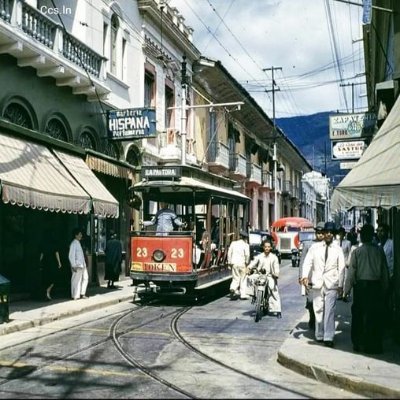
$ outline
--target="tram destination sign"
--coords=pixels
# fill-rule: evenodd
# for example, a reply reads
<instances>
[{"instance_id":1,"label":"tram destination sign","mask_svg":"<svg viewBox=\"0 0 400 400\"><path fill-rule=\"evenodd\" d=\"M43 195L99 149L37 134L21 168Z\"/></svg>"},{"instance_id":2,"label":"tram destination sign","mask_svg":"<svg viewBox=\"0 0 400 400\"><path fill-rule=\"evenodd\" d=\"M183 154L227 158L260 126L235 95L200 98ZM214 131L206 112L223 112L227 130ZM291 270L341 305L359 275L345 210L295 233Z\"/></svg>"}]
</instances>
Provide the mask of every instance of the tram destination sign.
<instances>
[{"instance_id":1,"label":"tram destination sign","mask_svg":"<svg viewBox=\"0 0 400 400\"><path fill-rule=\"evenodd\" d=\"M353 114L335 114L329 116L329 129L330 139L333 140L352 139L356 138L369 137L373 135L375 131L376 119L376 115L373 113L357 113Z\"/></svg>"},{"instance_id":2,"label":"tram destination sign","mask_svg":"<svg viewBox=\"0 0 400 400\"><path fill-rule=\"evenodd\" d=\"M156 136L156 113L154 108L131 108L133 109L115 110L107 110L107 118L108 138L114 140L120 141L147 138Z\"/></svg>"},{"instance_id":3,"label":"tram destination sign","mask_svg":"<svg viewBox=\"0 0 400 400\"><path fill-rule=\"evenodd\" d=\"M182 175L182 171L180 166L144 166L141 170L141 178L144 179L179 179Z\"/></svg>"}]
</instances>

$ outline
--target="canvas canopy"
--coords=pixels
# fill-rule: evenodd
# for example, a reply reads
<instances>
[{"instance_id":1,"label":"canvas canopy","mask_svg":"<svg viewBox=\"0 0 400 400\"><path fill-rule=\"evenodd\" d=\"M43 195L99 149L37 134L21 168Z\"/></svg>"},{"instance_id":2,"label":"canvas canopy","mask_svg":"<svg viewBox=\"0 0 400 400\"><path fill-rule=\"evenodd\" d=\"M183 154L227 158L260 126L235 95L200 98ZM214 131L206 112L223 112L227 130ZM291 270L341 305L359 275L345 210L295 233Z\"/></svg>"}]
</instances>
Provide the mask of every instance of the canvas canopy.
<instances>
[{"instance_id":1,"label":"canvas canopy","mask_svg":"<svg viewBox=\"0 0 400 400\"><path fill-rule=\"evenodd\" d=\"M394 207L400 207L400 98L399 96L390 113L378 132L371 142L367 149L353 168L335 189L331 201L331 210L348 209L354 207L381 207L387 209Z\"/></svg>"}]
</instances>

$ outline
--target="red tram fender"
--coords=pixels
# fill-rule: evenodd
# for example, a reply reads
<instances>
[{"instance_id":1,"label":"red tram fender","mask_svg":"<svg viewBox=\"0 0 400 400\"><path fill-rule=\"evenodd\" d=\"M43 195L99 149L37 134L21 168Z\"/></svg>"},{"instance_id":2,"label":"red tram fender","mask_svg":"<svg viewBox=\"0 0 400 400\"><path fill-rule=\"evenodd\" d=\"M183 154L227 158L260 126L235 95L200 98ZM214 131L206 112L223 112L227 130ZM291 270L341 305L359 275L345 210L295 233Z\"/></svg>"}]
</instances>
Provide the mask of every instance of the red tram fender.
<instances>
[{"instance_id":1,"label":"red tram fender","mask_svg":"<svg viewBox=\"0 0 400 400\"><path fill-rule=\"evenodd\" d=\"M131 272L137 272L163 274L189 274L193 272L193 267L192 263L193 257L193 244L192 237L170 235L172 236L135 236L131 237Z\"/></svg>"}]
</instances>

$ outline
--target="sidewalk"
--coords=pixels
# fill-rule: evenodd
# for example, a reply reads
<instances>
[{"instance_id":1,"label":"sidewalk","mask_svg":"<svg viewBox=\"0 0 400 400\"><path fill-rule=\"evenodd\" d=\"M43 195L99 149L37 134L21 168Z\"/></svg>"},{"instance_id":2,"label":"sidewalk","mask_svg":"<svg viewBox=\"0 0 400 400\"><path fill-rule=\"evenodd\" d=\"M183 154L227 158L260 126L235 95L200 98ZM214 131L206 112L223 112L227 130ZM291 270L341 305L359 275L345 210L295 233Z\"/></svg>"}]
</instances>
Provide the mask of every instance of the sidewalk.
<instances>
[{"instance_id":1,"label":"sidewalk","mask_svg":"<svg viewBox=\"0 0 400 400\"><path fill-rule=\"evenodd\" d=\"M308 330L308 311L292 331L289 337L280 348L278 354L278 360L282 365L299 373L329 384L372 398L400 398L400 346L395 344L392 339L386 338L383 345L384 351L382 355L370 355L353 352L350 334L351 324L351 304L338 301L336 311L336 324L335 345L333 349L324 346L314 341L313 331Z\"/></svg>"},{"instance_id":2,"label":"sidewalk","mask_svg":"<svg viewBox=\"0 0 400 400\"><path fill-rule=\"evenodd\" d=\"M133 291L131 285L132 282L130 278L125 278L115 283L117 289L107 289L106 283L98 287L89 287L87 291L88 299L73 300L67 299L54 299L50 302L29 300L11 302L9 308L9 316L10 322L0 324L0 335L4 335L25 330L34 327L46 324L53 321L58 320L105 307L125 301L133 301Z\"/></svg>"},{"instance_id":3,"label":"sidewalk","mask_svg":"<svg viewBox=\"0 0 400 400\"><path fill-rule=\"evenodd\" d=\"M337 305L337 326L335 340L335 348L328 348L316 343L313 339L313 332L308 330L308 312L304 315L278 351L278 361L286 367L307 376L332 385L372 398L400 398L400 346L396 345L389 339L384 343L384 354L376 356L353 352L350 337L350 325L351 317L350 304L339 301ZM10 322L0 324L0 335L6 335L93 310L103 308L121 302L133 300L133 292L130 278L117 282L118 289L110 290L104 286L88 288L89 298L76 301L65 299L57 299L47 303L36 301L18 301L10 304Z\"/></svg>"}]
</instances>

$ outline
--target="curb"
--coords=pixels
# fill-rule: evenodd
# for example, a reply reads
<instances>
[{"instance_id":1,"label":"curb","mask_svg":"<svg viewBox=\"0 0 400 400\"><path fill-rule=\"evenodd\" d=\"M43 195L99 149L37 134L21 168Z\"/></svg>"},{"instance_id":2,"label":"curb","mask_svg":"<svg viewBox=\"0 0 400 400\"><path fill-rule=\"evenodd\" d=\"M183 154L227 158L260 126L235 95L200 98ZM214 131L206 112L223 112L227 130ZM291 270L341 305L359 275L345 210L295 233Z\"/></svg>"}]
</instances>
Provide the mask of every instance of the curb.
<instances>
[{"instance_id":1,"label":"curb","mask_svg":"<svg viewBox=\"0 0 400 400\"><path fill-rule=\"evenodd\" d=\"M4 327L0 325L0 336L23 331L27 329L47 324L57 320L59 320L106 307L130 300L133 301L133 294L131 293L128 295L122 295L117 298L107 299L90 304L83 305L79 308L66 310L45 316L38 317L32 320L16 320L4 323Z\"/></svg>"},{"instance_id":2,"label":"curb","mask_svg":"<svg viewBox=\"0 0 400 400\"><path fill-rule=\"evenodd\" d=\"M373 383L370 383L362 379L358 379L355 377L350 377L339 372L334 371L314 365L296 360L288 356L279 349L277 361L283 366L300 374L316 380L320 382L335 386L341 389L347 390L357 394L372 398L400 398L400 390L393 389L385 386Z\"/></svg>"}]
</instances>

